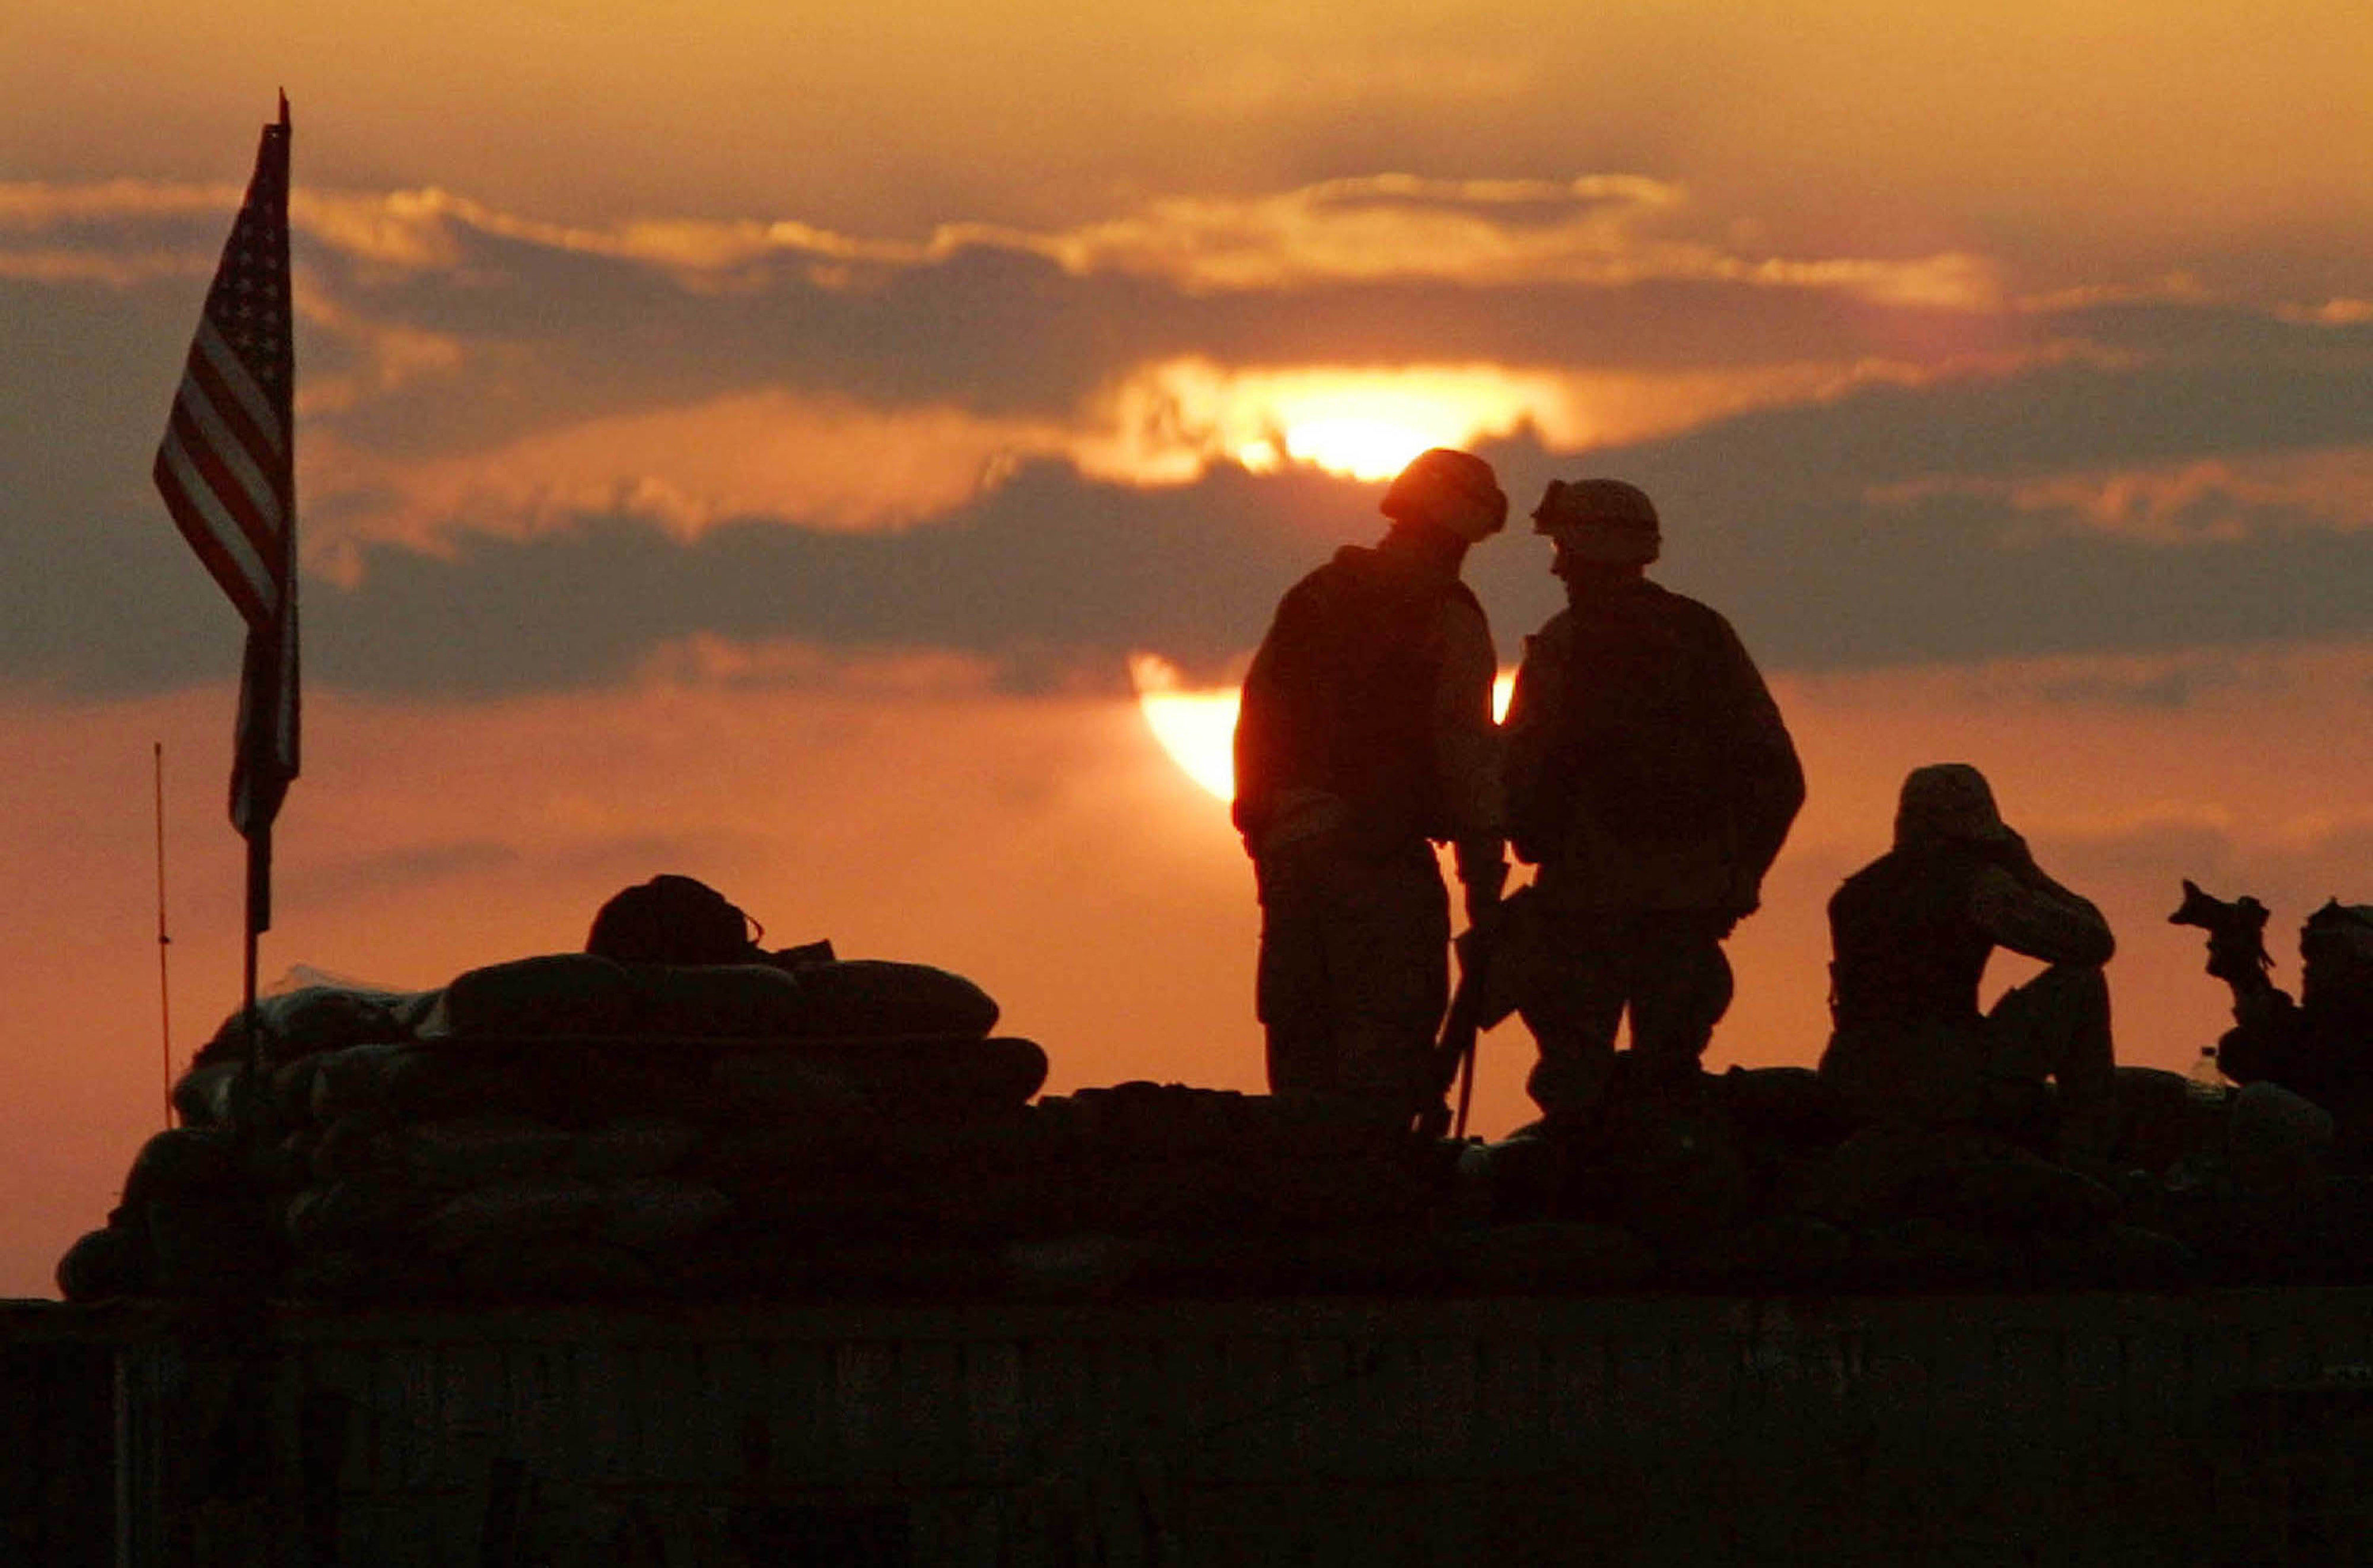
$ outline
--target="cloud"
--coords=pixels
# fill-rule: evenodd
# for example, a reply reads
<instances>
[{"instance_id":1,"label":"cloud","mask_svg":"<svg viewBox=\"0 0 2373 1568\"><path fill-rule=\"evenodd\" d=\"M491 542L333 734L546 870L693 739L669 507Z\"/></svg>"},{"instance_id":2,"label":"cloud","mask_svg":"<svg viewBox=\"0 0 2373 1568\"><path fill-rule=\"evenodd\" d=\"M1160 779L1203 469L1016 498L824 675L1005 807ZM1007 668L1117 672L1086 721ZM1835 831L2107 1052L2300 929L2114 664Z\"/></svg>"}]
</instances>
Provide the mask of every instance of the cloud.
<instances>
[{"instance_id":1,"label":"cloud","mask_svg":"<svg viewBox=\"0 0 2373 1568\"><path fill-rule=\"evenodd\" d=\"M1665 578L1719 604L1775 666L1817 669L2353 637L2373 614L2373 324L2325 310L2303 320L2161 288L1983 309L1909 303L1794 263L1810 283L1771 287L1743 249L1714 268L1655 267L1686 193L1641 179L1445 181L1380 175L1246 198L1163 198L1105 223L1020 237L955 225L906 247L792 226L668 222L579 227L514 217L450 195L309 195L304 205L301 471L316 677L384 689L495 690L594 685L684 657L743 681L823 678L766 649L951 659L1015 690L1113 682L1134 648L1210 675L1251 645L1281 588L1337 544L1374 536L1375 488L1275 462L1352 396L1362 417L1398 408L1420 440L1472 441L1495 460L1521 509L1549 479L1592 468L1645 483L1671 519ZM144 478L195 303L194 278L0 280L0 351L27 372L0 390L0 464L18 476L0 554L0 673L85 689L143 689L221 667L229 623L157 515ZM222 189L126 184L0 191L0 253L211 254ZM1471 570L1510 641L1556 605L1537 546L1517 535L1477 553ZM1438 236L1431 274L1402 276L1396 245ZM1193 279L1258 259L1267 284L1206 288ZM2133 700L2188 701L2190 676L2133 687Z\"/></svg>"}]
</instances>

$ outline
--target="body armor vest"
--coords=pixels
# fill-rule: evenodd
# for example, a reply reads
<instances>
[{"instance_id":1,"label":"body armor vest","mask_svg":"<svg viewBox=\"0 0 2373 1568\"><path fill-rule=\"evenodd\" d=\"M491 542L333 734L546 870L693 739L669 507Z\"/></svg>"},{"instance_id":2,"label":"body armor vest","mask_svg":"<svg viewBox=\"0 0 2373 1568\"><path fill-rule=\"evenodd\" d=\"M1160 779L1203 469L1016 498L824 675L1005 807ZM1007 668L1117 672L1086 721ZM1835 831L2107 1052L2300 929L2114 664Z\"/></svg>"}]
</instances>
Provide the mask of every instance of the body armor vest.
<instances>
[{"instance_id":1,"label":"body armor vest","mask_svg":"<svg viewBox=\"0 0 2373 1568\"><path fill-rule=\"evenodd\" d=\"M1893 851L1845 880L1828 905L1832 939L1831 1008L1838 1030L1977 1020L1979 984L1994 942L1970 918L1969 908L1973 885L1985 862L1965 847L1947 845Z\"/></svg>"}]
</instances>

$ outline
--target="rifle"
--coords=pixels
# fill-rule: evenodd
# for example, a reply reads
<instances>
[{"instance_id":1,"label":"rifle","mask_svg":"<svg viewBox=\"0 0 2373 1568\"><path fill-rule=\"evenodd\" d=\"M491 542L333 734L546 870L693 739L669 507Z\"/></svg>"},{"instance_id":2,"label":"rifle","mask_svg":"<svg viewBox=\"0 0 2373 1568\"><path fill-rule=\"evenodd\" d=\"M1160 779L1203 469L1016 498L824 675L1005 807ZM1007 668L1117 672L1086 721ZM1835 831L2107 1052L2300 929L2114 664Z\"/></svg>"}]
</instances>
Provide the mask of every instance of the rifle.
<instances>
[{"instance_id":1,"label":"rifle","mask_svg":"<svg viewBox=\"0 0 2373 1568\"><path fill-rule=\"evenodd\" d=\"M1471 925L1454 941L1461 975L1432 1059L1432 1094L1418 1116L1417 1129L1426 1136L1464 1139L1471 1102L1477 1049L1482 1029L1500 1020L1484 1016L1490 967L1514 910L1530 889L1509 895L1483 923ZM1459 1095L1454 1120L1447 1106L1448 1092L1455 1082Z\"/></svg>"},{"instance_id":2,"label":"rifle","mask_svg":"<svg viewBox=\"0 0 2373 1568\"><path fill-rule=\"evenodd\" d=\"M2263 944L2263 931L2269 917L2268 907L2249 895L2233 901L2220 900L2184 878L2182 903L2168 918L2169 923L2201 928L2208 933L2207 974L2226 981L2239 995L2266 988L2273 961Z\"/></svg>"}]
</instances>

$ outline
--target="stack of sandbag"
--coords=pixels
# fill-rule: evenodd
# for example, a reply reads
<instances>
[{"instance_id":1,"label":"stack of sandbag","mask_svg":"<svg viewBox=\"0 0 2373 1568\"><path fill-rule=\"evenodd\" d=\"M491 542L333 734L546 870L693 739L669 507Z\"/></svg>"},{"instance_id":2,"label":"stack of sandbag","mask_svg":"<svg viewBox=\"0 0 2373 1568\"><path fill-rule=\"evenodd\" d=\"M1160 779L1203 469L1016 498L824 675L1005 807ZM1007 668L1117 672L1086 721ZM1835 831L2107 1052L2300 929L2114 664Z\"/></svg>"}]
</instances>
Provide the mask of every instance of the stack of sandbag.
<instances>
[{"instance_id":1,"label":"stack of sandbag","mask_svg":"<svg viewBox=\"0 0 2373 1568\"><path fill-rule=\"evenodd\" d=\"M580 1297L750 1285L747 1256L791 1254L900 1231L899 1221L964 1170L969 1145L1008 1141L1046 1072L1044 1052L1029 1041L991 1037L996 1004L969 980L927 965L809 958L795 966L632 965L567 954L476 969L422 997L359 993L275 1001L253 1053L236 1020L176 1089L185 1126L150 1141L109 1228L77 1245L59 1270L67 1295L231 1291L350 1296Z\"/></svg>"},{"instance_id":2,"label":"stack of sandbag","mask_svg":"<svg viewBox=\"0 0 2373 1568\"><path fill-rule=\"evenodd\" d=\"M1229 1292L1367 1287L1407 1280L1422 1260L1426 1231L1447 1212L1455 1148L1373 1122L1328 1103L1139 1081L1046 1098L1035 1108L1034 1139L1045 1176L1035 1241L1008 1254L1018 1287L1130 1284Z\"/></svg>"},{"instance_id":3,"label":"stack of sandbag","mask_svg":"<svg viewBox=\"0 0 2373 1568\"><path fill-rule=\"evenodd\" d=\"M1659 1084L1619 1075L1599 1112L1585 1127L1543 1125L1467 1153L1461 1168L1497 1230L1462 1245L1458 1272L1480 1288L1628 1289L1642 1283L1720 1290L1990 1288L2168 1283L2192 1277L2198 1259L2129 1194L2157 1190L2160 1178L2141 1169L2115 1186L1975 1129L1852 1122L1814 1071L1775 1067ZM2155 1073L2121 1087L2137 1113L2122 1116L2116 1166L2132 1157L2168 1159L2205 1136L2198 1109L2163 1104L2171 1075Z\"/></svg>"}]
</instances>

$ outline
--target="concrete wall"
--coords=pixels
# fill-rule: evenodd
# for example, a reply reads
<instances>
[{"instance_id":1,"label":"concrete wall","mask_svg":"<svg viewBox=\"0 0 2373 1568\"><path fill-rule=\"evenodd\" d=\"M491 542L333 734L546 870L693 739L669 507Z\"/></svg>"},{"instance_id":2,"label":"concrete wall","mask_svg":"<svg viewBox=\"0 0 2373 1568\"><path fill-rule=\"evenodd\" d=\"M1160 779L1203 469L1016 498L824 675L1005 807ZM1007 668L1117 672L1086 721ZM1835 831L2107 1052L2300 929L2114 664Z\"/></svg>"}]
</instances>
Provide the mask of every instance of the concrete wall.
<instances>
[{"instance_id":1,"label":"concrete wall","mask_svg":"<svg viewBox=\"0 0 2373 1568\"><path fill-rule=\"evenodd\" d=\"M114 1379L117 1328L109 1315L77 1311L49 1303L0 1302L0 1564L40 1564L46 1568L97 1568L112 1561Z\"/></svg>"},{"instance_id":2,"label":"concrete wall","mask_svg":"<svg viewBox=\"0 0 2373 1568\"><path fill-rule=\"evenodd\" d=\"M127 1563L1345 1562L1350 1563L2262 1563L2373 1561L2366 1492L2373 1440L2373 1292L2308 1290L2187 1294L1748 1300L1680 1297L1433 1302L1327 1301L275 1316L244 1341L160 1324L128 1344L123 1369Z\"/></svg>"}]
</instances>

